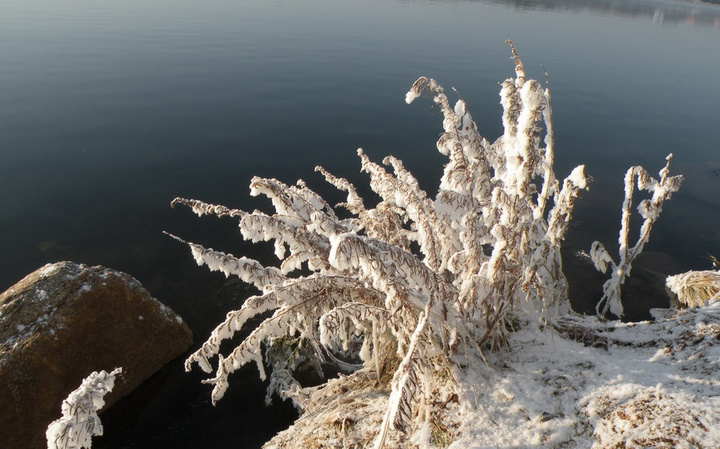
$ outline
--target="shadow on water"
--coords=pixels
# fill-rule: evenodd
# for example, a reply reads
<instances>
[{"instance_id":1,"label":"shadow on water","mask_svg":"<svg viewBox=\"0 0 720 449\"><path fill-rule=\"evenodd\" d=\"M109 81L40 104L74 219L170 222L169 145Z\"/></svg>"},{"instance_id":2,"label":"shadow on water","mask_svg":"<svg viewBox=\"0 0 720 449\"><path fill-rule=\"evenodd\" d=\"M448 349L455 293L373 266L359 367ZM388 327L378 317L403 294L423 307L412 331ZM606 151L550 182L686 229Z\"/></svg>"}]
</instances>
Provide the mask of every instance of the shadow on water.
<instances>
[{"instance_id":1,"label":"shadow on water","mask_svg":"<svg viewBox=\"0 0 720 449\"><path fill-rule=\"evenodd\" d=\"M265 385L259 379L253 367L246 367L232 377L233 386L224 398L214 407L210 402L210 387L200 383L206 377L198 373L184 373L182 365L183 360L176 360L150 379L134 392L101 414L106 436L94 439L93 447L110 449L171 447L182 448L227 447L229 441L237 441L244 448L259 448L278 432L288 427L297 417L297 412L290 403L275 401L271 407L264 406Z\"/></svg>"},{"instance_id":2,"label":"shadow on water","mask_svg":"<svg viewBox=\"0 0 720 449\"><path fill-rule=\"evenodd\" d=\"M271 406L264 406L266 382L262 382L254 365L247 365L231 376L231 386L222 400L214 407L209 397L212 387L200 382L212 376L202 372L196 365L191 372L186 373L183 366L185 358L202 344L213 327L219 322L226 311L237 307L240 300L254 293L239 281L230 280L224 283L206 298L195 298L197 305L202 305L203 313L192 315L191 321L195 330L195 341L192 349L166 366L133 392L121 400L101 415L105 436L94 439L93 447L104 449L174 447L181 448L226 447L232 442L234 447L259 448L277 433L289 427L298 416L297 412L289 401L274 400ZM210 285L216 286L223 280L214 276L207 276Z\"/></svg>"}]
</instances>

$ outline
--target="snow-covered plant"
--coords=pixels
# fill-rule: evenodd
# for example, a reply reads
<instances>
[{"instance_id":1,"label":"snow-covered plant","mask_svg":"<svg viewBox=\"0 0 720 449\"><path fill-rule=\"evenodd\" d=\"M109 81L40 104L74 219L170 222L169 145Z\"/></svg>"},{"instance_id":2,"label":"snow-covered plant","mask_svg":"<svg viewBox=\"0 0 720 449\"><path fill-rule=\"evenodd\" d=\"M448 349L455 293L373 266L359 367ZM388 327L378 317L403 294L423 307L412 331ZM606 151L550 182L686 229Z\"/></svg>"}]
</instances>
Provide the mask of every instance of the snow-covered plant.
<instances>
[{"instance_id":1,"label":"snow-covered plant","mask_svg":"<svg viewBox=\"0 0 720 449\"><path fill-rule=\"evenodd\" d=\"M603 286L603 295L596 307L597 314L603 316L609 311L618 317L623 316L623 308L621 300L621 287L626 279L630 274L633 260L642 252L644 246L649 239L652 226L660 215L664 201L670 198L672 194L678 190L683 179L682 175L670 176L669 166L673 154L669 154L666 159L666 165L659 173L660 180L653 179L642 166L634 166L627 170L624 180L625 188L625 197L622 208L621 227L618 240L619 244L619 262L615 263L603 245L597 241L593 242L590 253L593 263L598 270L604 273L610 268L611 276ZM636 184L639 190L645 190L652 194L651 198L641 201L637 209L643 220L638 239L634 246L630 247L628 241L630 229L631 211L634 193Z\"/></svg>"},{"instance_id":2,"label":"snow-covered plant","mask_svg":"<svg viewBox=\"0 0 720 449\"><path fill-rule=\"evenodd\" d=\"M541 325L558 313L568 311L567 283L562 271L560 248L578 193L588 185L582 165L561 182L553 171L554 147L549 90L527 76L511 42L516 76L501 83L504 133L492 144L481 135L461 99L452 107L443 89L435 80L422 77L415 82L405 98L408 104L424 93L430 93L443 115L443 131L436 148L448 158L435 199L430 197L398 158L386 157L380 166L358 149L362 171L369 174L371 188L381 199L374 207L366 204L350 181L334 176L321 167L316 168L330 184L347 193L347 200L338 206L350 211L350 218L341 218L329 204L302 181L293 186L274 179L253 178L250 195L267 195L276 213L249 212L177 197L171 204L189 206L196 214L237 217L243 237L254 242L274 240L275 253L281 262L278 267L265 267L255 260L237 257L187 242L197 262L255 285L262 294L248 298L239 310L230 312L201 347L186 360L186 370L196 363L207 372L213 371L213 358L217 355L212 397L216 403L228 388L228 375L249 362L255 362L262 378L266 378L265 363L271 365L270 388L304 410L309 396L290 373L297 359L288 349L288 357L263 357L263 348L294 339L304 347L304 357L345 367L358 359L378 383L389 378L392 392L377 446L381 447L389 430L410 430L414 416L421 416L433 375L454 365L453 357L461 348L480 351L504 346L509 319ZM229 339L254 317L267 313L266 318L227 356L220 353L222 342Z\"/></svg>"},{"instance_id":3,"label":"snow-covered plant","mask_svg":"<svg viewBox=\"0 0 720 449\"><path fill-rule=\"evenodd\" d=\"M62 417L49 425L46 432L48 449L70 449L91 448L91 440L93 436L103 436L103 428L97 413L105 405L104 396L114 388L115 377L122 372L122 368L117 368L111 372L101 371L92 373L82 381L80 387L69 394L62 404Z\"/></svg>"},{"instance_id":4,"label":"snow-covered plant","mask_svg":"<svg viewBox=\"0 0 720 449\"><path fill-rule=\"evenodd\" d=\"M720 271L708 270L703 271L691 271L677 275L669 276L666 280L666 285L677 297L678 301L690 307L702 307L716 302L720 300Z\"/></svg>"}]
</instances>

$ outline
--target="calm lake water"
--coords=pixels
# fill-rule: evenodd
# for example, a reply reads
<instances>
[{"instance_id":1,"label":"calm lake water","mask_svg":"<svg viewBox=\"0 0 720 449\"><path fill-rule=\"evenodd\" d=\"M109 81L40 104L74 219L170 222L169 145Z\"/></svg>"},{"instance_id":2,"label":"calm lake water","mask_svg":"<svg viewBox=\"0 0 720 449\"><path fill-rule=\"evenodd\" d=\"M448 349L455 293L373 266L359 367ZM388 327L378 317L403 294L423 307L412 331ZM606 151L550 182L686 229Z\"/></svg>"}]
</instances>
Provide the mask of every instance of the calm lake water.
<instances>
[{"instance_id":1,"label":"calm lake water","mask_svg":"<svg viewBox=\"0 0 720 449\"><path fill-rule=\"evenodd\" d=\"M680 270L710 268L709 254L720 255L720 7L672 1L547 1L207 0L3 0L0 4L0 262L0 288L4 289L43 264L63 260L105 265L132 274L156 296L183 315L201 343L211 327L242 296L220 277L196 267L187 249L161 234L165 230L218 249L270 259L240 241L234 222L193 216L188 210L169 208L172 197L182 196L243 208L269 208L266 202L248 197L248 182L253 175L272 176L289 183L301 178L322 192L329 190L312 168L318 164L361 185L367 185L354 152L360 146L377 162L390 153L401 158L430 192L436 190L443 161L434 146L441 129L441 117L427 98L406 106L403 96L419 75L432 77L464 97L483 135L494 141L501 131L498 83L514 74L506 39L513 39L530 77L549 81L553 96L558 177L582 163L595 181L580 200L569 244L585 250L595 238L616 249L624 171L637 163L656 174L668 153L674 153L673 172L687 175L680 192L667 203L646 249L656 260ZM180 447L227 446L229 435L242 434L243 447L257 447L292 418L282 407L253 411L262 396L254 368L238 375L238 388L212 410L208 390L195 375L164 373L150 388L147 401L137 399L125 406L141 418L131 419L118 414L97 447L156 447L160 439ZM329 199L342 199L330 189Z\"/></svg>"}]
</instances>

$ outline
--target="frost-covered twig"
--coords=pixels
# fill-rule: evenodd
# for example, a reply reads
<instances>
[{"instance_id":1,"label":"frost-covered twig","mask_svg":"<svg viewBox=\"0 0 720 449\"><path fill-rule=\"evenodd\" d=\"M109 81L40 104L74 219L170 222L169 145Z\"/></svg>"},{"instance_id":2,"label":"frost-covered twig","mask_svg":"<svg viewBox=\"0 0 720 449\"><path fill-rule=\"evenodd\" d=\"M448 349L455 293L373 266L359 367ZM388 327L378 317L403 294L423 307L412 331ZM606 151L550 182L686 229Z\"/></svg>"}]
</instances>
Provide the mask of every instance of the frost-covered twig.
<instances>
[{"instance_id":1,"label":"frost-covered twig","mask_svg":"<svg viewBox=\"0 0 720 449\"><path fill-rule=\"evenodd\" d=\"M263 267L259 262L245 257L237 258L231 255L209 249L197 244L187 241L167 232L163 232L168 236L189 246L198 265L207 265L211 271L220 271L228 277L234 275L245 281L254 285L259 289L264 291L267 286L272 286L283 282L286 278L276 267Z\"/></svg>"},{"instance_id":2,"label":"frost-covered twig","mask_svg":"<svg viewBox=\"0 0 720 449\"><path fill-rule=\"evenodd\" d=\"M265 295L252 297L246 300L240 310L229 312L225 321L215 329L208 340L185 361L185 368L189 371L194 363L198 363L205 372L212 372L211 358L218 354L218 367L215 377L206 382L215 386L212 395L213 404L222 398L228 386L228 376L233 372L249 362L256 362L262 380L266 379L266 371L263 364L262 345L271 339L281 337L293 337L297 331L302 338L319 349L322 340L316 322L317 318L331 311L348 298L359 298L370 306L381 306L382 298L378 292L351 278L332 276L315 275L310 277L293 280ZM227 358L223 358L219 352L221 343L233 337L250 318L263 314L268 311L273 311L273 315L263 321L251 333ZM278 371L273 367L272 376Z\"/></svg>"},{"instance_id":3,"label":"frost-covered twig","mask_svg":"<svg viewBox=\"0 0 720 449\"><path fill-rule=\"evenodd\" d=\"M625 197L622 209L621 227L618 240L619 244L619 262L615 263L603 245L596 240L592 245L590 255L595 266L600 272L605 272L610 268L611 276L603 286L603 295L596 307L597 315L604 316L608 311L620 318L623 314L623 308L621 300L621 287L630 273L634 259L641 253L650 236L651 227L659 217L664 201L670 198L672 194L678 190L683 179L682 175L669 176L669 167L673 155L669 154L666 159L666 166L659 172L660 180L655 179L641 166L631 167L627 172L624 179L625 189ZM645 190L652 193L652 197L640 202L637 209L643 220L638 239L634 246L630 247L628 241L630 229L630 220L633 197L636 184L639 190Z\"/></svg>"},{"instance_id":4,"label":"frost-covered twig","mask_svg":"<svg viewBox=\"0 0 720 449\"><path fill-rule=\"evenodd\" d=\"M236 209L230 209L224 206L211 204L196 200L177 197L171 203L171 208L178 204L184 205L190 207L198 216L209 215L215 215L219 217L229 216L232 217L238 216L242 217L245 213L244 211Z\"/></svg>"},{"instance_id":5,"label":"frost-covered twig","mask_svg":"<svg viewBox=\"0 0 720 449\"><path fill-rule=\"evenodd\" d=\"M115 377L123 371L119 367L109 373L103 371L91 373L88 377L83 380L79 388L74 391L62 402L62 418L52 422L48 427L46 434L48 449L71 449L90 448L92 436L103 436L103 428L97 413L105 405L104 396L114 388Z\"/></svg>"},{"instance_id":6,"label":"frost-covered twig","mask_svg":"<svg viewBox=\"0 0 720 449\"><path fill-rule=\"evenodd\" d=\"M423 372L426 368L429 361L427 355L423 353L424 346L421 341L427 324L427 315L424 311L420 316L417 326L411 337L409 347L392 380L392 390L389 400L389 406L385 413L380 433L376 440L375 449L383 449L389 429L405 431L412 419L412 402L418 399L416 395L421 383L420 376L425 377Z\"/></svg>"}]
</instances>

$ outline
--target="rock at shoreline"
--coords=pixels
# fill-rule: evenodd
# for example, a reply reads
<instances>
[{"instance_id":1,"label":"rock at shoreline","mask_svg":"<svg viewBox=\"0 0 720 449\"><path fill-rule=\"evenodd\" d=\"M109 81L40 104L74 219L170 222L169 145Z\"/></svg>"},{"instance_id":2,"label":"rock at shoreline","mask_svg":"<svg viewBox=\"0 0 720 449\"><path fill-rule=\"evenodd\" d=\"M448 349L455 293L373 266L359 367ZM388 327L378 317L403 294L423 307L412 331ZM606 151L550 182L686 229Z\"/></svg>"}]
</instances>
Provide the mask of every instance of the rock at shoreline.
<instances>
[{"instance_id":1,"label":"rock at shoreline","mask_svg":"<svg viewBox=\"0 0 720 449\"><path fill-rule=\"evenodd\" d=\"M193 341L191 331L179 316L151 296L138 281L126 274L102 267L89 267L69 262L61 262L40 268L0 295L0 405L0 447L7 449L32 449L45 447L45 431L49 423L59 417L63 399L92 371L122 368L124 373L118 378L114 391L105 398L108 407L140 384L167 363L187 350Z\"/></svg>"}]
</instances>

